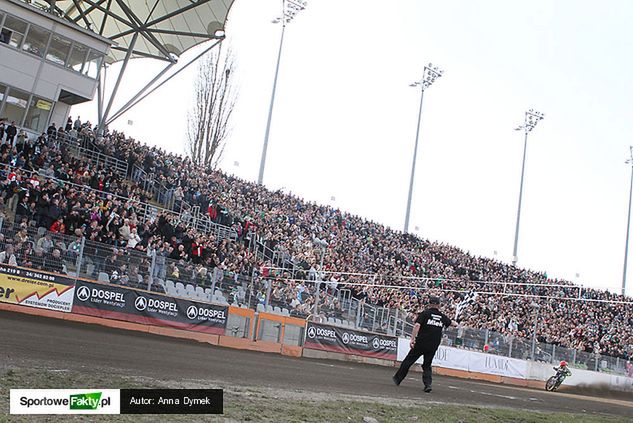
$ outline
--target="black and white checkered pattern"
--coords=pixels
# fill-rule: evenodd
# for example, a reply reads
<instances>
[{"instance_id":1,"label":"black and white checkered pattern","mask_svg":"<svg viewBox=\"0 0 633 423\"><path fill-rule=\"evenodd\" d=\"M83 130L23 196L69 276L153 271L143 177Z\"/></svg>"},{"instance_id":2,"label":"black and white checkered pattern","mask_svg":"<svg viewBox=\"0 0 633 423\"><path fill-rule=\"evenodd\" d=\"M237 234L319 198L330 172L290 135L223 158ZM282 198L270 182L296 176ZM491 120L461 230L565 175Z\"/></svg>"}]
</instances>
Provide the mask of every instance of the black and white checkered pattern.
<instances>
[{"instance_id":1,"label":"black and white checkered pattern","mask_svg":"<svg viewBox=\"0 0 633 423\"><path fill-rule=\"evenodd\" d=\"M469 291L459 304L457 305L456 310L455 321L459 321L463 313L468 307L469 305L473 304L478 296L478 294L477 293L473 291Z\"/></svg>"}]
</instances>

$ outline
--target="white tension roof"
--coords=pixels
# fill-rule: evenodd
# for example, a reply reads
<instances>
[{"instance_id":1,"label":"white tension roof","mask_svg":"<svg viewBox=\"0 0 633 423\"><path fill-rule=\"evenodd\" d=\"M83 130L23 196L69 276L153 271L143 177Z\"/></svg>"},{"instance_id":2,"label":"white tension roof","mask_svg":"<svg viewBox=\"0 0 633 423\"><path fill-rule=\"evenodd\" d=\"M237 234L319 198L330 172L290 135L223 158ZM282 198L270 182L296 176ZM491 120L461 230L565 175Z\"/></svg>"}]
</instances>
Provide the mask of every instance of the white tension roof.
<instances>
[{"instance_id":1,"label":"white tension roof","mask_svg":"<svg viewBox=\"0 0 633 423\"><path fill-rule=\"evenodd\" d=\"M185 51L208 40L222 37L228 12L234 0L56 0L45 0L46 3L54 5L55 13L65 19L102 36L111 39L114 43L106 60L110 63L124 59L135 38L131 58L140 57L148 57L173 62Z\"/></svg>"}]
</instances>

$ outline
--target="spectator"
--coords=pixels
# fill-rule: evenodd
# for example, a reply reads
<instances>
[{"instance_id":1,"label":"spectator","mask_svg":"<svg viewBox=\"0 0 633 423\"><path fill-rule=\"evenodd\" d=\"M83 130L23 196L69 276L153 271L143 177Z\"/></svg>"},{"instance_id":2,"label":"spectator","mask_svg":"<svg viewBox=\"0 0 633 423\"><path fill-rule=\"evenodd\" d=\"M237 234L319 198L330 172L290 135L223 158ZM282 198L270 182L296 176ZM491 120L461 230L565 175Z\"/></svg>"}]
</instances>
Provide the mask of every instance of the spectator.
<instances>
[{"instance_id":1,"label":"spectator","mask_svg":"<svg viewBox=\"0 0 633 423\"><path fill-rule=\"evenodd\" d=\"M17 258L14 252L14 248L12 244L7 244L5 248L5 251L0 252L0 264L7 264L11 266L17 266L18 264Z\"/></svg>"},{"instance_id":2,"label":"spectator","mask_svg":"<svg viewBox=\"0 0 633 423\"><path fill-rule=\"evenodd\" d=\"M15 125L15 121L12 121L10 125L5 129L7 143L11 146L13 145L14 139L17 133L17 129Z\"/></svg>"}]
</instances>

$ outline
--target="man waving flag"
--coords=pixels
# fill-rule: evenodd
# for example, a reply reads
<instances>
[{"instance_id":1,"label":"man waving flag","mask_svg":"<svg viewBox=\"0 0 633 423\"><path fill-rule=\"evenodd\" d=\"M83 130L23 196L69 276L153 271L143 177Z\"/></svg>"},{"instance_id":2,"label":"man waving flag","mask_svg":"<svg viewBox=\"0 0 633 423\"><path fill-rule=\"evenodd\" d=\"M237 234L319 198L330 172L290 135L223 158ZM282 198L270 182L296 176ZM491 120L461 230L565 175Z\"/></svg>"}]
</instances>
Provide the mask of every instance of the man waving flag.
<instances>
[{"instance_id":1,"label":"man waving flag","mask_svg":"<svg viewBox=\"0 0 633 423\"><path fill-rule=\"evenodd\" d=\"M478 294L471 290L465 296L458 304L456 308L455 320L460 322L460 318L469 305L473 304L478 296Z\"/></svg>"}]
</instances>

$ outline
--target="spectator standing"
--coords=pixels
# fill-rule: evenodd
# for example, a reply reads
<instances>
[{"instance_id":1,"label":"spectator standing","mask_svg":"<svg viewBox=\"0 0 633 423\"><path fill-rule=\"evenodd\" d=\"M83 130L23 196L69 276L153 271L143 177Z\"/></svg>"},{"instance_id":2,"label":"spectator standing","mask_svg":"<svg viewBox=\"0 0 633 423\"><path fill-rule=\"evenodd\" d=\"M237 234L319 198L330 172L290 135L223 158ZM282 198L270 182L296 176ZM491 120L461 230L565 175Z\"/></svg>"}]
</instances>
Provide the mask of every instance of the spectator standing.
<instances>
[{"instance_id":1,"label":"spectator standing","mask_svg":"<svg viewBox=\"0 0 633 423\"><path fill-rule=\"evenodd\" d=\"M6 140L12 147L13 145L14 139L17 133L17 129L15 125L15 121L12 121L10 125L6 128L5 133L6 131Z\"/></svg>"}]
</instances>

